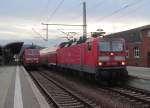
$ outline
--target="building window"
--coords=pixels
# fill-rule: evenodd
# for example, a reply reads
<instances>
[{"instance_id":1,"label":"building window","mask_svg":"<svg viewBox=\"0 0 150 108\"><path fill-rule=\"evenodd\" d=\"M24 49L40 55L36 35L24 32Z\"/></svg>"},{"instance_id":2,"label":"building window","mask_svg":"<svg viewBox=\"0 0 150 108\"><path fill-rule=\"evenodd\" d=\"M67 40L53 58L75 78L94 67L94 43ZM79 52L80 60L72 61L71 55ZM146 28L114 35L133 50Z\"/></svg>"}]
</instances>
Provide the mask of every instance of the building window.
<instances>
[{"instance_id":1,"label":"building window","mask_svg":"<svg viewBox=\"0 0 150 108\"><path fill-rule=\"evenodd\" d=\"M134 49L134 57L136 58L140 58L140 48L136 47Z\"/></svg>"},{"instance_id":2,"label":"building window","mask_svg":"<svg viewBox=\"0 0 150 108\"><path fill-rule=\"evenodd\" d=\"M150 30L148 30L147 33L147 37L150 37Z\"/></svg>"},{"instance_id":3,"label":"building window","mask_svg":"<svg viewBox=\"0 0 150 108\"><path fill-rule=\"evenodd\" d=\"M148 30L147 35L149 38L150 36L150 30Z\"/></svg>"}]
</instances>

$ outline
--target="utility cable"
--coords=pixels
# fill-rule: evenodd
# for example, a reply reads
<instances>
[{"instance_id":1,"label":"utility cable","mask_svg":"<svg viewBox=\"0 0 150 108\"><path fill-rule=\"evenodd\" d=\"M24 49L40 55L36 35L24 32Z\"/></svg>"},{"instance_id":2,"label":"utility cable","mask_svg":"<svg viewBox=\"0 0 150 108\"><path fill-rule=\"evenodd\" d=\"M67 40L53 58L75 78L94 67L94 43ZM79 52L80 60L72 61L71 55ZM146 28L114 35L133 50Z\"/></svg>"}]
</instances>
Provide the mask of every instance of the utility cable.
<instances>
[{"instance_id":1,"label":"utility cable","mask_svg":"<svg viewBox=\"0 0 150 108\"><path fill-rule=\"evenodd\" d=\"M61 6L63 4L64 0L61 0L59 4L57 5L55 9L52 13L48 19L49 21L52 20L52 19Z\"/></svg>"},{"instance_id":2,"label":"utility cable","mask_svg":"<svg viewBox=\"0 0 150 108\"><path fill-rule=\"evenodd\" d=\"M101 21L106 19L124 10L137 4L141 2L143 0L138 0L135 2L133 2L126 5L116 10L109 15L105 16L102 18L101 17ZM134 1L135 1L136 0L134 0Z\"/></svg>"}]
</instances>

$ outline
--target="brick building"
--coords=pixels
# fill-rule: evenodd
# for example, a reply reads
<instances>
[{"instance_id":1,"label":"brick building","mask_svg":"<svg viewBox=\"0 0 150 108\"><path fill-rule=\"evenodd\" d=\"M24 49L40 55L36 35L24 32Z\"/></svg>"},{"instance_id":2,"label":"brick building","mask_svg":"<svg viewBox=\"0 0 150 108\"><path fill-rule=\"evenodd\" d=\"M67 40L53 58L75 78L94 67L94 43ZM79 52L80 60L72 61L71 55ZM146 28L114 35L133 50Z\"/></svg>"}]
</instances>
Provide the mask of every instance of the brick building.
<instances>
[{"instance_id":1,"label":"brick building","mask_svg":"<svg viewBox=\"0 0 150 108\"><path fill-rule=\"evenodd\" d=\"M108 35L109 36L118 37L122 37L126 40L126 44L127 58L126 56L127 60L127 64L133 66L139 66L146 67L150 67L150 25L145 25L147 26L144 26L137 28L125 31L112 34Z\"/></svg>"}]
</instances>

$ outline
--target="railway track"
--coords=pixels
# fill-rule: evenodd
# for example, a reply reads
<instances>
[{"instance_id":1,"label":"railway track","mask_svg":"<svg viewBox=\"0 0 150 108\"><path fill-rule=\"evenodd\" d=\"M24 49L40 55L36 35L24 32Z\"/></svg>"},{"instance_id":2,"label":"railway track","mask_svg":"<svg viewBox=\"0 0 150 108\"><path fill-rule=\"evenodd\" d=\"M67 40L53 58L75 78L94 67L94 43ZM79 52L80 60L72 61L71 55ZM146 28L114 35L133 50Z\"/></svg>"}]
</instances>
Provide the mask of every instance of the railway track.
<instances>
[{"instance_id":1,"label":"railway track","mask_svg":"<svg viewBox=\"0 0 150 108\"><path fill-rule=\"evenodd\" d=\"M34 80L38 81L38 82L42 89L46 89L44 90L46 93L48 98L49 97L51 101L52 103L53 101L53 106L55 106L57 108L63 108L61 107L68 108L99 108L101 107L97 105L92 101L90 102L87 98L87 100L80 98L81 97L77 95L56 82L52 79L51 79L49 74L48 76L48 73L43 71L41 72L37 71L39 72L33 72L32 75L33 76L37 79ZM123 86L117 87L103 87L99 88L98 86L96 87L100 89L98 90L103 90L108 92L109 93L115 94L115 96L127 99L128 102L128 100L133 104L133 108L134 106L137 107L138 105L138 108L150 108L150 92L135 88L127 86L121 87ZM43 81L40 79L44 79Z\"/></svg>"},{"instance_id":2,"label":"railway track","mask_svg":"<svg viewBox=\"0 0 150 108\"><path fill-rule=\"evenodd\" d=\"M104 88L107 90L118 94L124 97L125 98L130 99L128 100L136 104L143 106L145 108L150 108L150 92L135 88L131 87L127 86L129 87L118 87L108 88Z\"/></svg>"},{"instance_id":3,"label":"railway track","mask_svg":"<svg viewBox=\"0 0 150 108\"><path fill-rule=\"evenodd\" d=\"M77 95L66 88L61 85L57 82L50 78L46 73L40 72L30 72L30 74L31 76L41 89L44 93L52 105L53 106L56 108L100 108L100 106L96 105L94 102L87 99L83 99L83 98Z\"/></svg>"}]
</instances>

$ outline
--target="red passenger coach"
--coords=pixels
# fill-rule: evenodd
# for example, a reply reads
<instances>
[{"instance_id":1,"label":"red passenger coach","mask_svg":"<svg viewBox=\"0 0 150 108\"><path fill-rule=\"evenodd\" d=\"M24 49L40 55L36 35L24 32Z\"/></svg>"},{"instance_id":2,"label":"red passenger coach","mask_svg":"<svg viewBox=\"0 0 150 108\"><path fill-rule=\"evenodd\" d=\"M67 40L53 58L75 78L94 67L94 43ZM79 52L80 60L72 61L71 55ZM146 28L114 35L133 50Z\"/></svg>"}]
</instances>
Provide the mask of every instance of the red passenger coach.
<instances>
[{"instance_id":1,"label":"red passenger coach","mask_svg":"<svg viewBox=\"0 0 150 108\"><path fill-rule=\"evenodd\" d=\"M39 57L40 56L39 49L29 48L28 48L24 50L23 57L23 65L26 66L36 66L40 64Z\"/></svg>"},{"instance_id":2,"label":"red passenger coach","mask_svg":"<svg viewBox=\"0 0 150 108\"><path fill-rule=\"evenodd\" d=\"M67 44L62 48L59 48L57 51L57 65L60 67L76 70L82 72L83 74L85 73L93 76L97 78L97 79L101 79L108 80L126 77L127 75L125 58L126 54L125 49L125 43L124 39L120 38L103 38L97 37L99 38L90 38L85 41L86 42L80 43L72 43L71 45Z\"/></svg>"},{"instance_id":3,"label":"red passenger coach","mask_svg":"<svg viewBox=\"0 0 150 108\"><path fill-rule=\"evenodd\" d=\"M57 62L57 58L56 60L57 56L56 51L57 47L50 47L40 50L40 61L42 65L45 65L56 66Z\"/></svg>"}]
</instances>

